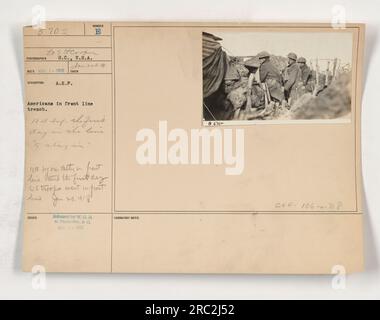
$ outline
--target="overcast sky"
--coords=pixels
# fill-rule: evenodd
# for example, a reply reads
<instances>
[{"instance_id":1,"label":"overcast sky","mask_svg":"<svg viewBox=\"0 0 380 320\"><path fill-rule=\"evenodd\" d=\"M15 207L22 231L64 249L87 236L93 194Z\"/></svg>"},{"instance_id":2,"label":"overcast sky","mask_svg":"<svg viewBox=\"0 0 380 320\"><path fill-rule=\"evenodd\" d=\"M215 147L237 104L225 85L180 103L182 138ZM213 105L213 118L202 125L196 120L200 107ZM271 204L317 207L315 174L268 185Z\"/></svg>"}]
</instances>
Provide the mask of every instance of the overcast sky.
<instances>
[{"instance_id":1,"label":"overcast sky","mask_svg":"<svg viewBox=\"0 0 380 320\"><path fill-rule=\"evenodd\" d=\"M321 32L317 33L305 32L251 32L226 32L212 33L222 38L221 44L226 50L228 54L238 56L255 55L259 52L265 50L271 54L285 56L290 52L294 52L299 56L305 57L308 61L311 59L340 58L343 64L348 63L352 63L352 33L348 32Z\"/></svg>"}]
</instances>

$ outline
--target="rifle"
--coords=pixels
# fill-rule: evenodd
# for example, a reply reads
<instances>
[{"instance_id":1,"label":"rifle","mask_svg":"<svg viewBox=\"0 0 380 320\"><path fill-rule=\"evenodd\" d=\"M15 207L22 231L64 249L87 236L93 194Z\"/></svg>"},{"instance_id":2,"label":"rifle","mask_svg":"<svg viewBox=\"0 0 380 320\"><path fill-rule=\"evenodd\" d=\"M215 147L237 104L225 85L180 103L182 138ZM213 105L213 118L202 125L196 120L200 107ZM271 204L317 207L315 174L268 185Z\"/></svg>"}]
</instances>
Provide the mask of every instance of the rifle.
<instances>
[{"instance_id":1,"label":"rifle","mask_svg":"<svg viewBox=\"0 0 380 320\"><path fill-rule=\"evenodd\" d=\"M246 109L246 113L247 113L251 110L252 106L252 96L251 98L253 82L254 78L254 74L252 73L251 72L248 79L247 90L247 96Z\"/></svg>"},{"instance_id":2,"label":"rifle","mask_svg":"<svg viewBox=\"0 0 380 320\"><path fill-rule=\"evenodd\" d=\"M270 94L268 87L266 83L264 83L262 84L264 91L265 89L265 95L266 105L268 105L272 102Z\"/></svg>"},{"instance_id":3,"label":"rifle","mask_svg":"<svg viewBox=\"0 0 380 320\"><path fill-rule=\"evenodd\" d=\"M265 108L271 103L271 99L270 95L269 90L265 82L263 84L260 79L260 75L258 73L258 82L260 86L264 91L265 101ZM259 73L259 70L258 71Z\"/></svg>"}]
</instances>

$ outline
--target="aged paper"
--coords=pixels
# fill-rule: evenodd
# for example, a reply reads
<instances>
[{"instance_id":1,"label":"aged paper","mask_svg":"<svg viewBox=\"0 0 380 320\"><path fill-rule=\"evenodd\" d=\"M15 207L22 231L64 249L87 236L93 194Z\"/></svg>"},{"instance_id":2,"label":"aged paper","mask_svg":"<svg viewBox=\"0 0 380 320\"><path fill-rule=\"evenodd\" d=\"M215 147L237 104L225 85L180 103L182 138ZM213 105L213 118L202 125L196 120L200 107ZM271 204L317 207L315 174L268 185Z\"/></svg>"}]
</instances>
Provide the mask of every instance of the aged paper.
<instances>
[{"instance_id":1,"label":"aged paper","mask_svg":"<svg viewBox=\"0 0 380 320\"><path fill-rule=\"evenodd\" d=\"M340 266L347 272L363 271L363 254L360 140L361 80L364 40L364 24L350 24L337 30L326 24L180 23L50 22L43 28L24 27L24 40L26 148L24 201L25 221L23 269L29 272L36 264L51 272L238 273L328 274Z\"/></svg>"}]
</instances>

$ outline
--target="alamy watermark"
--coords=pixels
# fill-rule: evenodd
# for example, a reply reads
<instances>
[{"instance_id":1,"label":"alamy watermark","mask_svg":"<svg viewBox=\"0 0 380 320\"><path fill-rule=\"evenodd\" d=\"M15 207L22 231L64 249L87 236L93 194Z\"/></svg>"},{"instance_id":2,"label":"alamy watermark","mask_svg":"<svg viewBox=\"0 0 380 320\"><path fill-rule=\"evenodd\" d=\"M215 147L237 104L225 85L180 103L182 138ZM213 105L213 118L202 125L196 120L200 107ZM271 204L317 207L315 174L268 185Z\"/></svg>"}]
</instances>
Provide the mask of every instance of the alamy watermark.
<instances>
[{"instance_id":1,"label":"alamy watermark","mask_svg":"<svg viewBox=\"0 0 380 320\"><path fill-rule=\"evenodd\" d=\"M39 265L35 265L32 269L32 288L35 290L46 290L46 271L44 266Z\"/></svg>"},{"instance_id":2,"label":"alamy watermark","mask_svg":"<svg viewBox=\"0 0 380 320\"><path fill-rule=\"evenodd\" d=\"M345 29L346 27L346 10L344 6L340 5L334 5L331 10L332 17L331 22L332 27L335 29Z\"/></svg>"},{"instance_id":3,"label":"alamy watermark","mask_svg":"<svg viewBox=\"0 0 380 320\"><path fill-rule=\"evenodd\" d=\"M241 175L244 170L244 129L240 128L232 129L226 129L221 127L193 129L187 130L180 128L176 128L169 130L167 121L159 121L158 128L158 132L150 128L144 128L138 131L136 135L136 141L142 143L137 147L136 154L136 161L141 165L225 165L225 175Z\"/></svg>"}]
</instances>

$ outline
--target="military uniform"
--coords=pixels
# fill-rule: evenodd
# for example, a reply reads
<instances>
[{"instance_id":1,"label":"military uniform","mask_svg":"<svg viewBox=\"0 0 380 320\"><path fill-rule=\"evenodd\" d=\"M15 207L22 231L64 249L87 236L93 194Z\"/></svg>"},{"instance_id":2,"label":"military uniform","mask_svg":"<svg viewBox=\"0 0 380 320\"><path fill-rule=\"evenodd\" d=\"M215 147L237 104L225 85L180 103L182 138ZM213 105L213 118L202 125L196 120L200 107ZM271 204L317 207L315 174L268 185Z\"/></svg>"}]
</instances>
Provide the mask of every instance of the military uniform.
<instances>
[{"instance_id":1,"label":"military uniform","mask_svg":"<svg viewBox=\"0 0 380 320\"><path fill-rule=\"evenodd\" d=\"M303 85L302 80L302 75L301 70L296 62L298 57L293 53L289 53L288 58L295 62L291 64L285 69L284 89L289 103L291 106L302 94L301 89Z\"/></svg>"},{"instance_id":2,"label":"military uniform","mask_svg":"<svg viewBox=\"0 0 380 320\"><path fill-rule=\"evenodd\" d=\"M280 102L285 99L281 84L282 82L282 77L278 69L268 60L265 60L261 65L259 69L260 76L260 80L262 83L266 83L267 86L271 97L279 101Z\"/></svg>"},{"instance_id":3,"label":"military uniform","mask_svg":"<svg viewBox=\"0 0 380 320\"><path fill-rule=\"evenodd\" d=\"M236 67L237 66L233 64L229 64L225 75L224 78L224 90L226 94L228 94L234 89L240 85L238 85L240 82L241 78L239 73Z\"/></svg>"}]
</instances>

